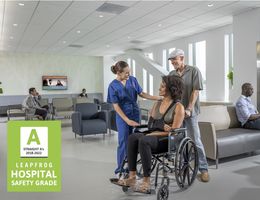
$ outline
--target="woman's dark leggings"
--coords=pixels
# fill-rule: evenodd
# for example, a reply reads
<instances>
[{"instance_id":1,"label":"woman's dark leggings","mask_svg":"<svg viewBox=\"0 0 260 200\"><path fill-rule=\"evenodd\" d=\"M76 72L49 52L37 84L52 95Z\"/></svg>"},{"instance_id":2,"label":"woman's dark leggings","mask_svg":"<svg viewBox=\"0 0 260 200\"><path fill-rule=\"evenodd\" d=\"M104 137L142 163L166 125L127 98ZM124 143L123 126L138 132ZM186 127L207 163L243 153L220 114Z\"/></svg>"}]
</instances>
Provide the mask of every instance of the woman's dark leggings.
<instances>
[{"instance_id":1,"label":"woman's dark leggings","mask_svg":"<svg viewBox=\"0 0 260 200\"><path fill-rule=\"evenodd\" d=\"M168 139L163 138L158 136L146 136L142 133L134 133L129 136L128 141L128 152L127 156L128 160L128 167L130 171L136 171L137 157L139 151L140 154L143 168L144 176L145 177L149 177L151 173L151 166L152 152L154 153L158 153L167 152L168 148Z\"/></svg>"}]
</instances>

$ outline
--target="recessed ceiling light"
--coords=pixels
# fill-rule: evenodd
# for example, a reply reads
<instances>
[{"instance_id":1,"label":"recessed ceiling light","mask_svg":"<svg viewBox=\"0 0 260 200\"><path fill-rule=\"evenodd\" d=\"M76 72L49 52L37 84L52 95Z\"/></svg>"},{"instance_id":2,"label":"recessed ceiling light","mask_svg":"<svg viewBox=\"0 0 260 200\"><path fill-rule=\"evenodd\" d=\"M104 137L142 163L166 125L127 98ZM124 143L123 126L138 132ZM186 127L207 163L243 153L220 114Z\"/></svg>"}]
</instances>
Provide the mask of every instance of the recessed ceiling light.
<instances>
[{"instance_id":1,"label":"recessed ceiling light","mask_svg":"<svg viewBox=\"0 0 260 200\"><path fill-rule=\"evenodd\" d=\"M129 39L131 39L131 37L129 36L126 37Z\"/></svg>"},{"instance_id":2,"label":"recessed ceiling light","mask_svg":"<svg viewBox=\"0 0 260 200\"><path fill-rule=\"evenodd\" d=\"M208 7L213 7L214 5L215 4L212 3L208 4Z\"/></svg>"},{"instance_id":3,"label":"recessed ceiling light","mask_svg":"<svg viewBox=\"0 0 260 200\"><path fill-rule=\"evenodd\" d=\"M80 34L82 32L79 30L77 30L77 33Z\"/></svg>"},{"instance_id":4,"label":"recessed ceiling light","mask_svg":"<svg viewBox=\"0 0 260 200\"><path fill-rule=\"evenodd\" d=\"M14 37L12 36L8 37L11 39L14 39Z\"/></svg>"},{"instance_id":5,"label":"recessed ceiling light","mask_svg":"<svg viewBox=\"0 0 260 200\"><path fill-rule=\"evenodd\" d=\"M65 41L61 42L64 44L67 42Z\"/></svg>"},{"instance_id":6,"label":"recessed ceiling light","mask_svg":"<svg viewBox=\"0 0 260 200\"><path fill-rule=\"evenodd\" d=\"M111 46L108 44L105 46L108 48Z\"/></svg>"},{"instance_id":7,"label":"recessed ceiling light","mask_svg":"<svg viewBox=\"0 0 260 200\"><path fill-rule=\"evenodd\" d=\"M162 25L163 24L158 24L158 27L161 27Z\"/></svg>"},{"instance_id":8,"label":"recessed ceiling light","mask_svg":"<svg viewBox=\"0 0 260 200\"><path fill-rule=\"evenodd\" d=\"M18 3L19 6L24 6L26 4L22 3Z\"/></svg>"},{"instance_id":9,"label":"recessed ceiling light","mask_svg":"<svg viewBox=\"0 0 260 200\"><path fill-rule=\"evenodd\" d=\"M14 22L13 26L16 27L19 25L15 23Z\"/></svg>"},{"instance_id":10,"label":"recessed ceiling light","mask_svg":"<svg viewBox=\"0 0 260 200\"><path fill-rule=\"evenodd\" d=\"M103 15L99 15L99 18L103 18L104 16Z\"/></svg>"}]
</instances>

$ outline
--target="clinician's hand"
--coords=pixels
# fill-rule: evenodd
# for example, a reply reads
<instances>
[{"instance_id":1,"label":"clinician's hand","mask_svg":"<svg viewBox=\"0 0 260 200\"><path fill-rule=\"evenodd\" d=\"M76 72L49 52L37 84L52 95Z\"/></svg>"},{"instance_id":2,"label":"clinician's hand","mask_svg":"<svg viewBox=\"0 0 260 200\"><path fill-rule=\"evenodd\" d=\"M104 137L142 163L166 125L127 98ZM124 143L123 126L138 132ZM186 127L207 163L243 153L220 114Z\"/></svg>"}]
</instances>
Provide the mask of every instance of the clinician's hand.
<instances>
[{"instance_id":1,"label":"clinician's hand","mask_svg":"<svg viewBox=\"0 0 260 200\"><path fill-rule=\"evenodd\" d=\"M140 124L132 120L127 120L127 122L126 123L130 126L139 126Z\"/></svg>"}]
</instances>

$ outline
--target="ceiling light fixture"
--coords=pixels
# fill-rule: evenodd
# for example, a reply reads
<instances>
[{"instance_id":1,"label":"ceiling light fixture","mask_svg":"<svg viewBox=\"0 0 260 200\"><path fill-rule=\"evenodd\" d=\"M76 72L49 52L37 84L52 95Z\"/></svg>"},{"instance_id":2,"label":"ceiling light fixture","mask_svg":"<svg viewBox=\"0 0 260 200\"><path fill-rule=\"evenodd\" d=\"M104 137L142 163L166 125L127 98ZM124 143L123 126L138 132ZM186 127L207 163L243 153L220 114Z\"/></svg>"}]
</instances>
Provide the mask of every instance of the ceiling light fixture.
<instances>
[{"instance_id":1,"label":"ceiling light fixture","mask_svg":"<svg viewBox=\"0 0 260 200\"><path fill-rule=\"evenodd\" d=\"M22 3L18 3L19 6L24 6L26 4Z\"/></svg>"},{"instance_id":2,"label":"ceiling light fixture","mask_svg":"<svg viewBox=\"0 0 260 200\"><path fill-rule=\"evenodd\" d=\"M106 47L109 48L111 46L107 44Z\"/></svg>"},{"instance_id":3,"label":"ceiling light fixture","mask_svg":"<svg viewBox=\"0 0 260 200\"><path fill-rule=\"evenodd\" d=\"M80 34L82 32L79 30L77 30L77 33Z\"/></svg>"},{"instance_id":4,"label":"ceiling light fixture","mask_svg":"<svg viewBox=\"0 0 260 200\"><path fill-rule=\"evenodd\" d=\"M99 15L99 18L103 18L104 16L103 15Z\"/></svg>"},{"instance_id":5,"label":"ceiling light fixture","mask_svg":"<svg viewBox=\"0 0 260 200\"><path fill-rule=\"evenodd\" d=\"M129 36L126 37L129 39L131 39L131 37Z\"/></svg>"},{"instance_id":6,"label":"ceiling light fixture","mask_svg":"<svg viewBox=\"0 0 260 200\"><path fill-rule=\"evenodd\" d=\"M13 26L16 27L19 25L15 23L14 22Z\"/></svg>"},{"instance_id":7,"label":"ceiling light fixture","mask_svg":"<svg viewBox=\"0 0 260 200\"><path fill-rule=\"evenodd\" d=\"M208 4L208 7L213 7L214 5L215 4L212 3Z\"/></svg>"},{"instance_id":8,"label":"ceiling light fixture","mask_svg":"<svg viewBox=\"0 0 260 200\"><path fill-rule=\"evenodd\" d=\"M161 27L162 25L163 24L158 24L158 27Z\"/></svg>"},{"instance_id":9,"label":"ceiling light fixture","mask_svg":"<svg viewBox=\"0 0 260 200\"><path fill-rule=\"evenodd\" d=\"M65 41L61 42L64 44L67 42Z\"/></svg>"}]
</instances>

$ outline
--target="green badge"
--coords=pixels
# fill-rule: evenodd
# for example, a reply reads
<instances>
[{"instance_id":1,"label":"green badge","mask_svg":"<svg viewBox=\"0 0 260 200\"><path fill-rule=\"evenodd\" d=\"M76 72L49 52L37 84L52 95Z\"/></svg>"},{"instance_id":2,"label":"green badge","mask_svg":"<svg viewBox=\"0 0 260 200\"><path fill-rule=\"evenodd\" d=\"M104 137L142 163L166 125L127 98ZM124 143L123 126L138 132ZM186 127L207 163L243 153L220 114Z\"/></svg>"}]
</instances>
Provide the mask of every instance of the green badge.
<instances>
[{"instance_id":1,"label":"green badge","mask_svg":"<svg viewBox=\"0 0 260 200\"><path fill-rule=\"evenodd\" d=\"M61 168L60 164L61 158L61 121L8 121L8 148L7 177L7 190L10 192L57 192L61 191Z\"/></svg>"}]
</instances>

